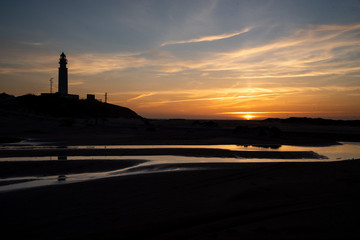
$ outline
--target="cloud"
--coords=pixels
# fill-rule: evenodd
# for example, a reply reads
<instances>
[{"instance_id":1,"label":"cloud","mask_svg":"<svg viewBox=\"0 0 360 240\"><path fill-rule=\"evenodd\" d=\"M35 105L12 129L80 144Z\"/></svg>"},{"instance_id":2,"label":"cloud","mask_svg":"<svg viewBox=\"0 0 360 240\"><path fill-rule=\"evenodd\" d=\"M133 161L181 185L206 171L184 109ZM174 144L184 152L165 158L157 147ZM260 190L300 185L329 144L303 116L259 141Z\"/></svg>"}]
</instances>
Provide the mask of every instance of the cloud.
<instances>
[{"instance_id":1,"label":"cloud","mask_svg":"<svg viewBox=\"0 0 360 240\"><path fill-rule=\"evenodd\" d=\"M142 93L135 97L126 100L126 102L130 102L141 99L145 97L151 96L156 94L158 96L142 102L138 102L139 105L144 107L151 106L169 105L177 103L182 103L195 102L202 103L209 106L235 106L240 103L260 101L262 102L267 101L272 101L278 98L286 98L289 96L300 96L304 98L311 96L315 96L326 95L332 93L348 94L355 93L359 90L351 86L346 87L330 86L325 87L287 87L265 88L227 88L205 89L184 90L162 91L147 93ZM124 92L121 94L137 94L130 92L128 93Z\"/></svg>"},{"instance_id":2,"label":"cloud","mask_svg":"<svg viewBox=\"0 0 360 240\"><path fill-rule=\"evenodd\" d=\"M129 102L140 99L146 97L151 96L156 94L156 92L150 92L152 93L147 93L141 94L137 96L126 100L128 102Z\"/></svg>"},{"instance_id":3,"label":"cloud","mask_svg":"<svg viewBox=\"0 0 360 240\"><path fill-rule=\"evenodd\" d=\"M18 44L33 46L41 46L46 45L44 43L40 42L29 42L21 41L17 43L20 43Z\"/></svg>"},{"instance_id":4,"label":"cloud","mask_svg":"<svg viewBox=\"0 0 360 240\"><path fill-rule=\"evenodd\" d=\"M313 77L331 75L344 75L359 72L360 59L356 57L356 53L360 53L359 39L360 23L355 25L333 26L310 26L309 28L296 31L293 35L268 43L261 44L257 46L244 48L222 53L216 53L201 63L201 71L214 72L221 71L225 72L224 79L240 79L249 78L249 79L280 78Z\"/></svg>"},{"instance_id":5,"label":"cloud","mask_svg":"<svg viewBox=\"0 0 360 240\"><path fill-rule=\"evenodd\" d=\"M79 54L72 56L68 56L69 61L68 64L71 69L71 73L80 74L91 75L105 72L110 71L119 70L123 70L131 68L143 67L146 62L146 58L139 56L139 53L121 53L105 54L93 53L91 54Z\"/></svg>"},{"instance_id":6,"label":"cloud","mask_svg":"<svg viewBox=\"0 0 360 240\"><path fill-rule=\"evenodd\" d=\"M156 103L161 104L176 103L187 102L206 101L231 101L247 99L256 98L260 98L268 96L270 96L273 94L260 94L256 95L247 95L227 96L210 97L194 98L187 98L175 100L165 100L157 102L153 102Z\"/></svg>"},{"instance_id":7,"label":"cloud","mask_svg":"<svg viewBox=\"0 0 360 240\"><path fill-rule=\"evenodd\" d=\"M85 84L85 82L83 81L73 81L68 83L70 84L68 85L72 86L76 86Z\"/></svg>"},{"instance_id":8,"label":"cloud","mask_svg":"<svg viewBox=\"0 0 360 240\"><path fill-rule=\"evenodd\" d=\"M177 41L173 41L165 42L161 44L161 47L168 45L182 44L189 43L209 42L230 38L248 32L252 29L250 28L244 28L246 29L237 32L224 34L218 35L205 36L198 38L187 40Z\"/></svg>"},{"instance_id":9,"label":"cloud","mask_svg":"<svg viewBox=\"0 0 360 240\"><path fill-rule=\"evenodd\" d=\"M301 29L294 30L292 34L269 42L264 41L255 45L248 43L244 44L245 39L241 41L242 48L235 48L226 52L192 52L190 57L175 51L166 51L158 49L154 49L138 52L93 53L68 55L69 63L69 74L95 75L111 71L135 71L145 73L162 78L170 76L179 78L190 72L192 73L192 80L202 79L227 80L254 79L292 79L290 78L337 76L350 74L359 75L360 69L360 48L359 41L360 23L351 25L314 25ZM58 55L51 53L41 53L8 51L4 50L0 62L0 73L5 74L30 72L35 73L56 72ZM193 42L214 41L234 36L250 31L250 27L239 32L213 36L207 36L191 40L174 42L174 44L182 42Z\"/></svg>"},{"instance_id":10,"label":"cloud","mask_svg":"<svg viewBox=\"0 0 360 240\"><path fill-rule=\"evenodd\" d=\"M165 67L161 67L161 71L164 73L175 73L180 72L186 69L187 68L181 67L177 67L167 66L163 66Z\"/></svg>"},{"instance_id":11,"label":"cloud","mask_svg":"<svg viewBox=\"0 0 360 240\"><path fill-rule=\"evenodd\" d=\"M218 113L216 114L232 115L236 115L253 114L300 114L300 113L304 114L311 113L316 113L314 112L308 112L290 111L266 111L264 112L224 112ZM315 112L318 113L323 113L321 112Z\"/></svg>"},{"instance_id":12,"label":"cloud","mask_svg":"<svg viewBox=\"0 0 360 240\"><path fill-rule=\"evenodd\" d=\"M203 89L183 90L163 91L159 91L155 93L151 93L139 94L138 96L125 100L128 102L141 99L148 96L157 95L157 97L142 102L138 102L138 106L147 107L151 106L151 107L163 105L169 105L177 103L182 103L195 102L207 104L212 103L220 103L224 105L232 105L241 102L245 102L251 100L262 99L267 98L271 98L275 97L279 95L286 95L290 91L295 91L284 88L277 89L253 88L218 88L216 89ZM127 94L125 91L123 94Z\"/></svg>"},{"instance_id":13,"label":"cloud","mask_svg":"<svg viewBox=\"0 0 360 240\"><path fill-rule=\"evenodd\" d=\"M51 72L57 68L52 67L51 61L55 61L56 65L56 58L53 54L45 52L37 51L35 55L34 52L10 49L4 49L0 58L0 74L28 73L47 73Z\"/></svg>"},{"instance_id":14,"label":"cloud","mask_svg":"<svg viewBox=\"0 0 360 240\"><path fill-rule=\"evenodd\" d=\"M310 27L314 30L321 31L346 31L355 30L360 28L360 24L353 24L351 25L313 25Z\"/></svg>"}]
</instances>

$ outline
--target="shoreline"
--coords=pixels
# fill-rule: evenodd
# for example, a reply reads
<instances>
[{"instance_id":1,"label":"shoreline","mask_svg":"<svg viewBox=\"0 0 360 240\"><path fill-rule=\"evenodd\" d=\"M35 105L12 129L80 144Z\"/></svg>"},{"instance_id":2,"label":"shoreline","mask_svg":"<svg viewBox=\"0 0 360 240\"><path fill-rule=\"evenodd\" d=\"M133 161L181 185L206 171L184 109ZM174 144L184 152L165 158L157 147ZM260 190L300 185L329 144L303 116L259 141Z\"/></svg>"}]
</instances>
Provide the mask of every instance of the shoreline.
<instances>
[{"instance_id":1,"label":"shoreline","mask_svg":"<svg viewBox=\"0 0 360 240\"><path fill-rule=\"evenodd\" d=\"M145 163L156 166L161 165L177 165L181 166L198 165L200 163L176 162L171 163L171 157L215 158L226 159L265 159L328 159L312 151L236 151L224 149L202 148L150 148L128 149L124 148L114 149L24 149L0 150L0 179L13 177L32 176L42 176L61 175L81 173L104 172L114 170L119 170L131 167L135 167L140 164ZM146 159L152 156L167 157L170 159L168 163L163 163L156 161ZM26 158L35 158L50 157L57 157L57 160L26 160ZM128 157L138 157L138 159L125 159ZM21 160L12 161L13 158L21 158ZM212 164L212 165L217 163L201 163L203 165ZM66 159L77 156L79 159ZM116 157L124 157L124 159L116 159ZM90 160L85 157L90 157L95 158ZM232 164L242 164L240 162Z\"/></svg>"},{"instance_id":2,"label":"shoreline","mask_svg":"<svg viewBox=\"0 0 360 240\"><path fill-rule=\"evenodd\" d=\"M125 148L121 148L117 149L42 149L0 150L0 157L32 157L55 156L132 156L173 155L178 156L201 157L211 157L234 158L266 158L287 159L310 158L320 159L323 157L312 151L240 151L212 148L141 148L137 149Z\"/></svg>"},{"instance_id":3,"label":"shoreline","mask_svg":"<svg viewBox=\"0 0 360 240\"><path fill-rule=\"evenodd\" d=\"M32 161L0 162L0 179L12 178L17 177L49 176L54 175L62 175L82 173L107 172L105 171L120 170L136 166L149 161L143 160L71 160L67 161L49 160L45 160L43 161Z\"/></svg>"}]
</instances>

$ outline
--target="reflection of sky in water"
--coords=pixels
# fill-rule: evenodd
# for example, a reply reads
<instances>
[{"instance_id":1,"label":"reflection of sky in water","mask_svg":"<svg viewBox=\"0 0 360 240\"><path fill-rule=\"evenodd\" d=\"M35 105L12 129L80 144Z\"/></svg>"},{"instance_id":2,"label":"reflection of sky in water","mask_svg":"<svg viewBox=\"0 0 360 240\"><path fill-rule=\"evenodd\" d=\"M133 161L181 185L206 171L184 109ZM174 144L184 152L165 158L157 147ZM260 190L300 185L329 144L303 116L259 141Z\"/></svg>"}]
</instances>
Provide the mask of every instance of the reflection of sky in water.
<instances>
[{"instance_id":1,"label":"reflection of sky in water","mask_svg":"<svg viewBox=\"0 0 360 240\"><path fill-rule=\"evenodd\" d=\"M342 143L342 145L338 145L322 147L304 147L290 146L284 145L279 148L280 151L308 151L308 150L316 152L321 155L327 156L330 160L336 160L355 159L360 158L360 142L349 142L345 143Z\"/></svg>"},{"instance_id":2,"label":"reflection of sky in water","mask_svg":"<svg viewBox=\"0 0 360 240\"><path fill-rule=\"evenodd\" d=\"M242 145L111 145L107 146L103 145L89 146L11 146L0 146L0 149L45 149L63 148L70 149L137 149L152 148L150 149L159 148L200 148L223 149L237 151L312 151L327 157L330 161L360 158L360 142L344 142L340 145L337 145L321 147L305 146L275 145L250 145L246 146ZM277 159L241 159L241 161L237 158L203 158L199 157L163 156L85 156L68 156L66 160L113 159L145 159L164 163L185 162L187 163L212 162L277 162ZM55 156L49 157L18 157L0 158L0 161L31 161L52 160L56 160L59 158ZM288 161L303 161L303 159L292 159ZM279 159L279 161L286 161L286 159ZM325 160L317 160L321 162Z\"/></svg>"},{"instance_id":3,"label":"reflection of sky in water","mask_svg":"<svg viewBox=\"0 0 360 240\"><path fill-rule=\"evenodd\" d=\"M255 159L233 158L203 157L168 156L164 155L158 156L68 156L66 160L77 160L106 159L110 160L133 159L144 159L149 160L149 162L123 169L104 172L73 174L66 175L41 177L27 177L0 179L0 183L7 181L20 181L20 182L8 185L0 186L0 192L4 191L28 188L41 186L63 184L101 178L132 174L136 174L150 172L157 172L183 170L190 170L187 168L178 168L157 169L156 167L143 171L145 169L137 170L138 167L150 166L158 164L175 163L235 163L286 162L319 162L336 161L350 159L360 159L360 143L351 143L347 142L340 145L322 147L308 147L283 145L276 148L272 148L265 146L250 146L224 145L158 145L114 146L69 146L65 148L85 149L86 148L98 149L123 148L133 149L142 148L216 148L240 151L313 151L321 155L328 157L328 159ZM52 157L49 156L45 157L28 157L0 158L0 161L30 161L53 160L58 160L58 157L54 156ZM13 146L9 147L3 146L0 149L32 149L39 149L60 148L57 146ZM127 170L133 170L130 172Z\"/></svg>"},{"instance_id":4,"label":"reflection of sky in water","mask_svg":"<svg viewBox=\"0 0 360 240\"><path fill-rule=\"evenodd\" d=\"M172 171L182 171L194 169L195 168L181 168L177 166L173 168L159 169L155 167L147 170L146 169L136 170L136 168L140 167L144 167L153 165L152 163L148 162L139 165L117 170L103 172L85 173L74 174L62 175L51 176L39 177L16 177L12 178L0 179L0 183L7 181L17 181L17 183L1 186L0 187L0 192L6 191L10 191L29 188L38 187L42 186L55 185L85 181L119 176L129 175L150 173Z\"/></svg>"}]
</instances>

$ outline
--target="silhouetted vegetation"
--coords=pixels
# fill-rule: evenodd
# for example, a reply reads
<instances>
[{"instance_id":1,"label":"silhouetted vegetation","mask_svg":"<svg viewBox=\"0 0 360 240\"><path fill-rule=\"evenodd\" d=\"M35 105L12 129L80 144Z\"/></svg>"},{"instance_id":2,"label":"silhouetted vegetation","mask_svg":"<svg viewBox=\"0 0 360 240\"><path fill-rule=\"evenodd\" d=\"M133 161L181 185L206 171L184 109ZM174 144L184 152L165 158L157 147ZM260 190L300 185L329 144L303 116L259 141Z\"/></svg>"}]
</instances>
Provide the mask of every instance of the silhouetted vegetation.
<instances>
[{"instance_id":1,"label":"silhouetted vegetation","mask_svg":"<svg viewBox=\"0 0 360 240\"><path fill-rule=\"evenodd\" d=\"M5 93L1 93L0 96L0 103L4 101L7 101L12 99L15 98L13 95L9 95Z\"/></svg>"},{"instance_id":2,"label":"silhouetted vegetation","mask_svg":"<svg viewBox=\"0 0 360 240\"><path fill-rule=\"evenodd\" d=\"M278 149L283 145L277 144L254 144L250 145L242 145L245 147L256 147L268 149Z\"/></svg>"},{"instance_id":3,"label":"silhouetted vegetation","mask_svg":"<svg viewBox=\"0 0 360 240\"><path fill-rule=\"evenodd\" d=\"M103 119L104 118L115 118L119 117L136 119L141 117L131 110L127 108L97 101L78 100L59 96L55 94L51 95L39 96L29 94L17 97L13 97L4 93L0 95L0 109L11 111L18 111L18 112L52 116L57 117L91 117Z\"/></svg>"},{"instance_id":4,"label":"silhouetted vegetation","mask_svg":"<svg viewBox=\"0 0 360 240\"><path fill-rule=\"evenodd\" d=\"M282 131L276 127L270 127L264 126L258 127L238 126L233 131L234 134L237 135L253 136L260 137L269 137L278 138L282 136Z\"/></svg>"},{"instance_id":5,"label":"silhouetted vegetation","mask_svg":"<svg viewBox=\"0 0 360 240\"><path fill-rule=\"evenodd\" d=\"M209 121L203 121L195 120L193 123L194 126L199 126L209 128L216 128L218 127L218 123L215 123L217 122L211 120Z\"/></svg>"},{"instance_id":6,"label":"silhouetted vegetation","mask_svg":"<svg viewBox=\"0 0 360 240\"><path fill-rule=\"evenodd\" d=\"M360 128L360 120L337 120L318 118L313 118L301 117L303 118L297 117L292 117L290 118L285 119L273 118L269 118L262 121L267 122L275 122L293 124L300 124L319 125L333 125L352 126L359 126Z\"/></svg>"}]
</instances>

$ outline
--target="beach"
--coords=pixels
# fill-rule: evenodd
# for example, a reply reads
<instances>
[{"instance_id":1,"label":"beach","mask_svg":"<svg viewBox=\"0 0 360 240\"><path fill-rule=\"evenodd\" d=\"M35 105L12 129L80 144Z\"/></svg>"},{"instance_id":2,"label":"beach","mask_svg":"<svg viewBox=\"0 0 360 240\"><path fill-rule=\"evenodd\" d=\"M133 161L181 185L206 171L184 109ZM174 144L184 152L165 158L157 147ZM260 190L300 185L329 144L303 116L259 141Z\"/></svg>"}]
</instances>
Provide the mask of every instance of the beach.
<instances>
[{"instance_id":1,"label":"beach","mask_svg":"<svg viewBox=\"0 0 360 240\"><path fill-rule=\"evenodd\" d=\"M183 170L175 171L180 166L168 165L161 166L162 170L167 168L171 171L152 172L114 177L82 182L0 193L2 228L2 234L10 236L14 239L21 236L30 239L184 239L325 239L333 238L352 239L360 233L357 222L360 211L358 202L360 197L358 193L360 178L358 171L360 164L359 160L321 163L272 163L250 164L187 164Z\"/></svg>"},{"instance_id":2,"label":"beach","mask_svg":"<svg viewBox=\"0 0 360 240\"><path fill-rule=\"evenodd\" d=\"M11 238L44 239L286 239L355 239L360 233L357 223L359 213L360 159L329 161L315 151L294 150L290 151L276 150L283 144L295 146L337 146L339 141L351 141L358 139L360 129L356 126L322 126L307 124L292 124L255 121L217 121L214 127L187 120L158 120L145 124L136 120L121 120L93 126L81 125L81 121L71 126L64 126L55 121L45 119L40 122L36 118L24 119L7 117L2 118L4 125L4 139L24 139L19 142L5 144L0 151L0 157L7 160L0 161L1 187L25 183L39 178L54 177L53 183L47 185L0 191L1 225L2 234ZM218 144L231 144L244 148L258 146L255 151L218 148ZM104 172L111 173L88 179L73 181L71 176L91 173L95 176ZM196 162L173 161L178 156L185 158L198 158L203 160ZM166 162L152 162L149 156L161 156ZM262 159L269 162L249 163L241 162L248 159ZM273 126L277 127L283 134L277 136ZM221 162L208 162L213 158L219 158ZM144 146L131 148L131 144ZM167 146L153 147L159 143Z\"/></svg>"}]
</instances>

